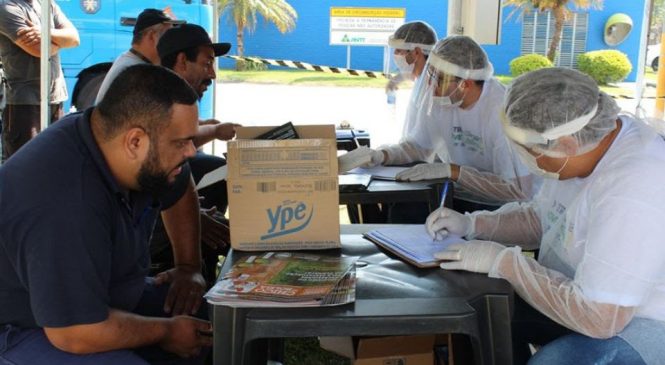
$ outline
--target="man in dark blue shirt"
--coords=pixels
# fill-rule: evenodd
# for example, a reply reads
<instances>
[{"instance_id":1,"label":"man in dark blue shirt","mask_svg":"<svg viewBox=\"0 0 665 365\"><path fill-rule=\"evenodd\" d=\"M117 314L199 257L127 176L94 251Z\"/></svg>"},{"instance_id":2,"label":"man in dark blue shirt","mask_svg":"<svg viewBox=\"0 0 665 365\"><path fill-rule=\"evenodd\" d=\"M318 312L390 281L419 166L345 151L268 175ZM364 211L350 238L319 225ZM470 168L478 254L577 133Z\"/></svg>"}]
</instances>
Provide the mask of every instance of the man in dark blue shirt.
<instances>
[{"instance_id":1,"label":"man in dark blue shirt","mask_svg":"<svg viewBox=\"0 0 665 365\"><path fill-rule=\"evenodd\" d=\"M0 321L0 359L15 364L63 363L92 364L145 364L157 352L173 353L183 357L197 356L210 342L210 323L192 317L180 315L166 318L170 309L192 313L200 305L200 254L197 243L175 248L176 267L158 280L145 279L149 266L148 243L156 216L166 202L176 202L167 212L191 205L182 199L192 188L186 161L196 153L192 140L198 125L197 95L187 83L171 71L156 66L138 65L126 69L110 87L106 97L96 108L66 117L31 141L0 168ZM199 227L187 227L191 222L179 222L175 214L165 221L168 232L183 236ZM166 309L163 302L168 293Z\"/></svg>"}]
</instances>

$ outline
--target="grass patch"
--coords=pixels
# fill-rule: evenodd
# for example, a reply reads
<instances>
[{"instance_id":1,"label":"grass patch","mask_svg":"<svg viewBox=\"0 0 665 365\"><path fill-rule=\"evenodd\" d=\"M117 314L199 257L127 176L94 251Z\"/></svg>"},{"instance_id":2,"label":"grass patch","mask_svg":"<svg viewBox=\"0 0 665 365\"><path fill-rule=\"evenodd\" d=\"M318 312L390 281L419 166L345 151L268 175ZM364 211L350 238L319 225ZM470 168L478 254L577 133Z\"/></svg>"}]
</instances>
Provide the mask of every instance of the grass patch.
<instances>
[{"instance_id":1,"label":"grass patch","mask_svg":"<svg viewBox=\"0 0 665 365\"><path fill-rule=\"evenodd\" d=\"M313 337L314 338L299 338L285 339L284 348L284 365L299 365L303 364L314 365L350 365L350 359L342 357L320 348L317 338Z\"/></svg>"},{"instance_id":2,"label":"grass patch","mask_svg":"<svg viewBox=\"0 0 665 365\"><path fill-rule=\"evenodd\" d=\"M382 88L386 86L387 78L372 78L319 72L303 70L290 70L246 71L218 70L218 81L225 82L242 82L268 84L320 86L359 87L369 87Z\"/></svg>"}]
</instances>

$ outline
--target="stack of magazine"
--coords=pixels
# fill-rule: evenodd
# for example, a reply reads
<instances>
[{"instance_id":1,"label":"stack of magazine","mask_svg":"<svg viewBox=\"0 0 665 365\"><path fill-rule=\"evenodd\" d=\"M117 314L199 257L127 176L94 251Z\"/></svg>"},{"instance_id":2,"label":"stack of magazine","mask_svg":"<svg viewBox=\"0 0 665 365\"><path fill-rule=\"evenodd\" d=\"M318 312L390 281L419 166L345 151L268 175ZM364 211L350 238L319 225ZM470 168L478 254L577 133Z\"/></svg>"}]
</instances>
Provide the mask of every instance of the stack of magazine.
<instances>
[{"instance_id":1,"label":"stack of magazine","mask_svg":"<svg viewBox=\"0 0 665 365\"><path fill-rule=\"evenodd\" d=\"M298 307L343 305L355 301L355 262L358 257L336 257L296 252L268 252L257 255L246 256L235 262L226 275L211 288L205 296L209 303L237 307Z\"/></svg>"}]
</instances>

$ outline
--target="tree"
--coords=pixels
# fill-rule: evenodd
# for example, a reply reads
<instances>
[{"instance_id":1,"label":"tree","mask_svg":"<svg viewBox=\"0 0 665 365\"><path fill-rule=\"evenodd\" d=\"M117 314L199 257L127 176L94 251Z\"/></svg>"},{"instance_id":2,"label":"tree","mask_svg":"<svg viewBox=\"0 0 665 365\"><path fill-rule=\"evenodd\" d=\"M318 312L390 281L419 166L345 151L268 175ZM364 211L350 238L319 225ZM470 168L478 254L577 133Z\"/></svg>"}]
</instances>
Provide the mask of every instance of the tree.
<instances>
[{"instance_id":1,"label":"tree","mask_svg":"<svg viewBox=\"0 0 665 365\"><path fill-rule=\"evenodd\" d=\"M602 4L602 0L503 0L504 6L514 6L518 10L525 12L536 10L540 12L546 11L550 11L555 20L555 27L553 35L550 42L548 51L546 56L550 61L554 63L561 37L564 23L569 17L571 12L567 5L570 4L580 9L600 8Z\"/></svg>"},{"instance_id":2,"label":"tree","mask_svg":"<svg viewBox=\"0 0 665 365\"><path fill-rule=\"evenodd\" d=\"M244 45L243 36L246 28L250 33L254 31L257 21L257 13L269 22L273 23L281 33L285 33L294 29L298 14L293 7L284 0L218 0L218 5L220 16L228 12L237 29L236 37L237 39L237 52L238 56L244 56Z\"/></svg>"}]
</instances>

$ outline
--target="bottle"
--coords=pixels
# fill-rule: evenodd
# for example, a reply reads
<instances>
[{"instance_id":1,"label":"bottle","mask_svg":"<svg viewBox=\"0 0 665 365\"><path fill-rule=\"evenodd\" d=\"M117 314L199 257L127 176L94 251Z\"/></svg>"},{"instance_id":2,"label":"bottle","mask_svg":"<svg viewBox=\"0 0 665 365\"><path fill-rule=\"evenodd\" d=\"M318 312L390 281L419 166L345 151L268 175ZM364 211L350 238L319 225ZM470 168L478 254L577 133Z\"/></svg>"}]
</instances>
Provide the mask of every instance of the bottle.
<instances>
[{"instance_id":1,"label":"bottle","mask_svg":"<svg viewBox=\"0 0 665 365\"><path fill-rule=\"evenodd\" d=\"M387 93L387 102L388 104L392 104L394 105L396 101L396 95L394 90L389 90Z\"/></svg>"}]
</instances>

